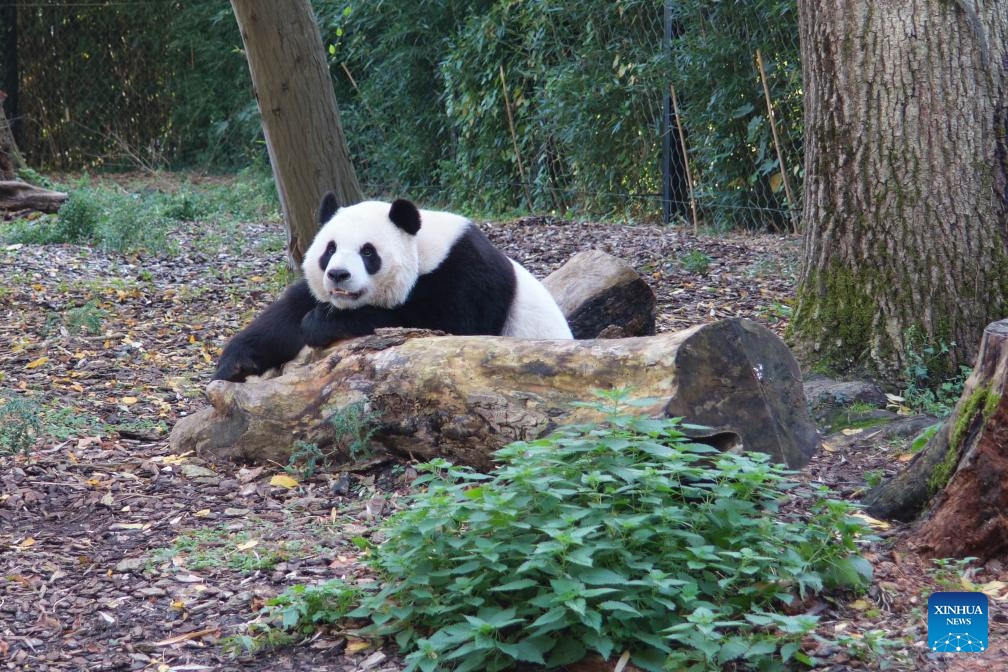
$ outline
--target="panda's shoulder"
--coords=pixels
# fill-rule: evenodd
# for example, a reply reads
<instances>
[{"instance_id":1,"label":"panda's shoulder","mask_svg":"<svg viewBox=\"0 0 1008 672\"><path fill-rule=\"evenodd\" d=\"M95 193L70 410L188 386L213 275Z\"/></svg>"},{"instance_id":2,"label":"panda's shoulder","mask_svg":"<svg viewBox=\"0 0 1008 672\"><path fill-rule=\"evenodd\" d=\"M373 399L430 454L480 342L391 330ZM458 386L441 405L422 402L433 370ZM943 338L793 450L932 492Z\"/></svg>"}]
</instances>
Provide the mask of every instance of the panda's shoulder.
<instances>
[{"instance_id":1,"label":"panda's shoulder","mask_svg":"<svg viewBox=\"0 0 1008 672\"><path fill-rule=\"evenodd\" d=\"M461 215L445 211L427 210L420 210L421 220L421 227L417 237L418 250L420 265L419 272L423 275L434 270L449 256L459 241L482 237L481 233L469 219Z\"/></svg>"}]
</instances>

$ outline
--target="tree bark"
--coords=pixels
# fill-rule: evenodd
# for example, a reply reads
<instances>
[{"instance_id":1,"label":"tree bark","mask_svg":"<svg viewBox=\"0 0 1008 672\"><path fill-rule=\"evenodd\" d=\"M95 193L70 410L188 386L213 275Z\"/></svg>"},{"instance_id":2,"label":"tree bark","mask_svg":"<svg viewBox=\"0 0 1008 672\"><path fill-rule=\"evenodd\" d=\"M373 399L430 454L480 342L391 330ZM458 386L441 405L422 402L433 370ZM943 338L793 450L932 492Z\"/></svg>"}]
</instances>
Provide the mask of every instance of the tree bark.
<instances>
[{"instance_id":1,"label":"tree bark","mask_svg":"<svg viewBox=\"0 0 1008 672\"><path fill-rule=\"evenodd\" d=\"M288 232L288 259L293 269L299 270L303 255L318 229L318 205L325 192L333 192L342 206L362 201L362 194L344 137L320 34L308 0L232 0L232 7L240 29L261 116L265 138Z\"/></svg>"},{"instance_id":2,"label":"tree bark","mask_svg":"<svg viewBox=\"0 0 1008 672\"><path fill-rule=\"evenodd\" d=\"M364 403L375 421L375 441L393 452L427 459L442 455L454 462L485 468L492 466L492 451L514 440L535 440L562 424L599 420L598 409L572 406L572 402L598 401L591 390L627 387L635 399L650 399L650 405L634 412L684 418L711 428L696 433L719 447L764 452L795 469L805 464L818 446L818 436L808 412L797 363L783 342L765 327L745 319L732 319L656 336L613 340L537 341L498 337L419 337L403 330L383 330L376 335L345 342L323 352L319 361L290 365L280 377L240 383L213 381L206 390L211 406L178 421L170 436L173 451L193 450L217 460L286 463L297 440L312 443L327 451L340 443L333 421L354 404Z\"/></svg>"},{"instance_id":3,"label":"tree bark","mask_svg":"<svg viewBox=\"0 0 1008 672\"><path fill-rule=\"evenodd\" d=\"M24 161L17 147L12 127L7 118L3 108L6 96L3 91L0 91L0 181L9 181L17 179L19 170L24 167Z\"/></svg>"},{"instance_id":4,"label":"tree bark","mask_svg":"<svg viewBox=\"0 0 1008 672\"><path fill-rule=\"evenodd\" d=\"M1008 398L1004 394L1008 381L1008 319L989 325L984 333L973 372L956 407L942 428L903 473L868 496L870 514L908 520L931 498L932 508L910 538L926 553L939 557L978 557L985 559L1008 554Z\"/></svg>"},{"instance_id":5,"label":"tree bark","mask_svg":"<svg viewBox=\"0 0 1008 672\"><path fill-rule=\"evenodd\" d=\"M952 348L942 376L972 361L979 335L987 323L1008 313L1008 227L1006 223L1006 139L1005 56L1008 45L1008 3L934 0L799 0L799 25L804 76L805 134L804 257L791 333L799 359L823 361L839 372L867 370L893 382L901 377L912 354L945 344Z\"/></svg>"},{"instance_id":6,"label":"tree bark","mask_svg":"<svg viewBox=\"0 0 1008 672\"><path fill-rule=\"evenodd\" d=\"M68 194L38 187L19 181L0 181L0 210L14 211L27 209L50 213L57 212L64 201L68 198Z\"/></svg>"},{"instance_id":7,"label":"tree bark","mask_svg":"<svg viewBox=\"0 0 1008 672\"><path fill-rule=\"evenodd\" d=\"M5 2L0 7L0 26L4 27L3 44L3 59L2 87L6 95L6 106L9 111L9 131L12 137L12 142L15 146L20 136L20 124L18 120L19 110L19 97L20 75L18 57L18 7L16 2ZM2 105L5 101L0 101L0 114L3 113Z\"/></svg>"}]
</instances>

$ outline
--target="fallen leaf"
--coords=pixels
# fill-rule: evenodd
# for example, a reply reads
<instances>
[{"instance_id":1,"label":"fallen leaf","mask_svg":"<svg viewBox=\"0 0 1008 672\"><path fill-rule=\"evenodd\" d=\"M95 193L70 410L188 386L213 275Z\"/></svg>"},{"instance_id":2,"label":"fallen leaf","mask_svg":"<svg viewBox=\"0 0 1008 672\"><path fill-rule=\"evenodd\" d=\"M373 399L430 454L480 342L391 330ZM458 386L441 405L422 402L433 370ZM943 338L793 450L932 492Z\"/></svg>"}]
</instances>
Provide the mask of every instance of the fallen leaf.
<instances>
[{"instance_id":1,"label":"fallen leaf","mask_svg":"<svg viewBox=\"0 0 1008 672\"><path fill-rule=\"evenodd\" d=\"M862 599L857 599L849 605L854 609L861 611L867 610L870 606L866 600Z\"/></svg>"},{"instance_id":2,"label":"fallen leaf","mask_svg":"<svg viewBox=\"0 0 1008 672\"><path fill-rule=\"evenodd\" d=\"M354 654L371 648L371 643L366 640L349 638L345 648L345 654Z\"/></svg>"},{"instance_id":3,"label":"fallen leaf","mask_svg":"<svg viewBox=\"0 0 1008 672\"><path fill-rule=\"evenodd\" d=\"M850 516L860 520L876 530L888 530L892 528L892 524L886 521L875 518L861 512L855 512Z\"/></svg>"},{"instance_id":4,"label":"fallen leaf","mask_svg":"<svg viewBox=\"0 0 1008 672\"><path fill-rule=\"evenodd\" d=\"M136 404L138 402L138 398L133 396L125 396L121 398L121 402L125 405L128 406Z\"/></svg>"},{"instance_id":5,"label":"fallen leaf","mask_svg":"<svg viewBox=\"0 0 1008 672\"><path fill-rule=\"evenodd\" d=\"M276 474L271 478L270 483L271 486L283 487L289 489L297 487L299 483L297 480L286 474Z\"/></svg>"},{"instance_id":6,"label":"fallen leaf","mask_svg":"<svg viewBox=\"0 0 1008 672\"><path fill-rule=\"evenodd\" d=\"M997 580L993 580L979 586L978 587L980 591L997 600L1001 601L1008 600L1008 583Z\"/></svg>"},{"instance_id":7,"label":"fallen leaf","mask_svg":"<svg viewBox=\"0 0 1008 672\"><path fill-rule=\"evenodd\" d=\"M42 366L49 361L49 356L41 356L27 364L24 368L31 370Z\"/></svg>"},{"instance_id":8,"label":"fallen leaf","mask_svg":"<svg viewBox=\"0 0 1008 672\"><path fill-rule=\"evenodd\" d=\"M31 547L36 543L34 537L26 537L18 546L19 550L24 550Z\"/></svg>"}]
</instances>

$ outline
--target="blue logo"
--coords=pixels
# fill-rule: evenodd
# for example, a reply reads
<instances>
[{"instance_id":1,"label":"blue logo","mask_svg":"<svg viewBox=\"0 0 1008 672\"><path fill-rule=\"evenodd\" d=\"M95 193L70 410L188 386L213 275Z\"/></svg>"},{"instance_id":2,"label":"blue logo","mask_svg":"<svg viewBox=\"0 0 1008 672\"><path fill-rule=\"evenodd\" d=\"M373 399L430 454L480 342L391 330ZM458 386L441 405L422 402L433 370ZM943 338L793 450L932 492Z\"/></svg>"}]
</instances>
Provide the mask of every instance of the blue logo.
<instances>
[{"instance_id":1,"label":"blue logo","mask_svg":"<svg viewBox=\"0 0 1008 672\"><path fill-rule=\"evenodd\" d=\"M988 645L989 605L987 594L977 592L935 592L928 599L928 645L933 652L955 652L974 653L986 651Z\"/></svg>"}]
</instances>

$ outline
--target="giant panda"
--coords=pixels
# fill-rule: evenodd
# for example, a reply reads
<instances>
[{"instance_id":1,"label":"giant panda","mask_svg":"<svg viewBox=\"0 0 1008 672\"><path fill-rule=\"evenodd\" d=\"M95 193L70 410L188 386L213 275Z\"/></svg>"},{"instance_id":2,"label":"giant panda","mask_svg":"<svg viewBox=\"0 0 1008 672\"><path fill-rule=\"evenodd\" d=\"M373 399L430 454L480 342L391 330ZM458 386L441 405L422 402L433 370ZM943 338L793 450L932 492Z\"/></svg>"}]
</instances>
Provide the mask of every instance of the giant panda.
<instances>
[{"instance_id":1,"label":"giant panda","mask_svg":"<svg viewBox=\"0 0 1008 672\"><path fill-rule=\"evenodd\" d=\"M501 253L469 219L453 213L420 209L404 198L392 202L368 201L340 208L333 194L325 195L319 209L320 229L304 256L304 279L290 286L283 295L226 345L213 378L238 381L291 361L305 345L322 348L340 339L370 334L379 327L411 327L438 330L457 335L499 335L535 339L572 339L572 334L562 312L546 288L523 267Z\"/></svg>"}]
</instances>

